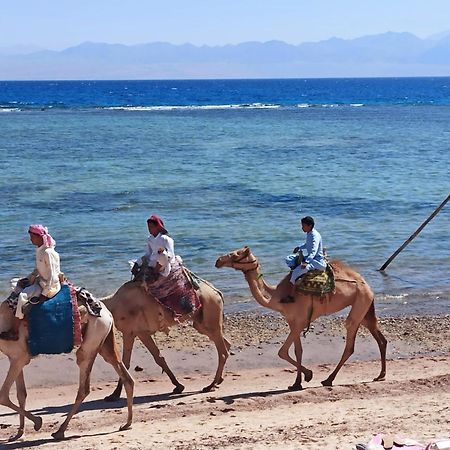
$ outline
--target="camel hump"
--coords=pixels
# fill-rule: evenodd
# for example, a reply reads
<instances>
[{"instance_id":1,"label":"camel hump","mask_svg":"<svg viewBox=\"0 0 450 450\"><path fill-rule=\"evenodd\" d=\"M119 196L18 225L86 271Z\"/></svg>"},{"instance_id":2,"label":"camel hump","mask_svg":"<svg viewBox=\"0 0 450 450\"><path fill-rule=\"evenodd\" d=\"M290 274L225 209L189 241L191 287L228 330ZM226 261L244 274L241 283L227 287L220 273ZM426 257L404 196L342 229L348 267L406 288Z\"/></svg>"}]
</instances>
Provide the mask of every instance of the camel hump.
<instances>
[{"instance_id":1,"label":"camel hump","mask_svg":"<svg viewBox=\"0 0 450 450\"><path fill-rule=\"evenodd\" d=\"M341 279L345 279L349 281L361 282L366 283L362 275L352 268L347 264L338 259L334 259L329 262L329 264L332 268L334 272L335 278L336 280Z\"/></svg>"}]
</instances>

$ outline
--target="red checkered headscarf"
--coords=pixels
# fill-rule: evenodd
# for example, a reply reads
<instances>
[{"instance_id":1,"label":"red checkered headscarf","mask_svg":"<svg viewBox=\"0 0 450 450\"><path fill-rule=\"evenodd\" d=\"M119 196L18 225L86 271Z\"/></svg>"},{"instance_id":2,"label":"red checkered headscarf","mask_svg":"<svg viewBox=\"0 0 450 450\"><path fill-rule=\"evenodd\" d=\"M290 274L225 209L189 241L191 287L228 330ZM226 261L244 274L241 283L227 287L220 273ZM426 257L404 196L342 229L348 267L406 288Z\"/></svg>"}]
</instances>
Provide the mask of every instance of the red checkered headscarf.
<instances>
[{"instance_id":1,"label":"red checkered headscarf","mask_svg":"<svg viewBox=\"0 0 450 450\"><path fill-rule=\"evenodd\" d=\"M41 236L42 236L43 240L43 244L47 247L54 247L56 244L55 240L52 237L48 232L48 229L41 224L33 224L29 226L29 228L28 232L34 234Z\"/></svg>"}]
</instances>

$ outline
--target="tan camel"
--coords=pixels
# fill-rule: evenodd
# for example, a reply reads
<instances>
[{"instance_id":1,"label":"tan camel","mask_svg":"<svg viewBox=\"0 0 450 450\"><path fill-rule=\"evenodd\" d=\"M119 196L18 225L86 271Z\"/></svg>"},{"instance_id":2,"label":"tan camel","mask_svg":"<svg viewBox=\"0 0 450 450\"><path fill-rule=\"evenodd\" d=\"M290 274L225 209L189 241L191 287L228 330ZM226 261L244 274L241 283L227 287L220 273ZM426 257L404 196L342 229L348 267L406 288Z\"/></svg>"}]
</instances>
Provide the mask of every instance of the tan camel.
<instances>
[{"instance_id":1,"label":"tan camel","mask_svg":"<svg viewBox=\"0 0 450 450\"><path fill-rule=\"evenodd\" d=\"M345 323L347 332L345 349L341 358L335 369L326 380L322 381L322 385L331 386L337 374L342 366L353 353L356 335L360 325L366 326L377 342L380 351L381 359L381 372L373 381L380 381L385 379L386 369L386 353L387 341L379 329L374 306L374 294L361 275L342 263L337 261L330 262L335 273L336 288L334 293L327 294L323 297L319 298L297 292L293 303L280 303L280 300L288 295L291 289L288 275L276 286L270 286L264 281L257 258L252 254L249 247L244 247L218 258L216 262L216 268L229 267L242 271L249 285L252 294L258 303L264 307L280 312L286 320L290 329L290 333L278 353L279 357L294 365L297 369L297 375L293 386L288 386L290 390L302 390L301 379L301 373L305 373L305 381L309 381L312 377L312 372L301 365L302 357L302 347L300 337L300 333L310 325L314 320L323 315L334 313L350 306L350 311ZM288 351L293 343L296 359L291 358Z\"/></svg>"},{"instance_id":2,"label":"tan camel","mask_svg":"<svg viewBox=\"0 0 450 450\"><path fill-rule=\"evenodd\" d=\"M121 286L115 294L100 299L112 313L117 329L123 333L123 361L126 367L130 367L132 350L137 336L152 355L155 361L168 376L175 387L173 393L183 393L184 387L177 379L167 364L152 336L158 331L168 333L169 328L177 324L171 312L146 292L139 282L130 281ZM202 280L200 284L200 288L198 293L202 306L192 317L188 315L181 318L181 321L193 320L193 327L200 333L209 337L216 346L218 357L218 365L213 382L204 388L203 393L216 389L223 380L223 370L229 354L230 344L223 334L223 297L221 293L207 282ZM114 401L120 398L123 381L119 380L117 387L112 394L105 398L109 401Z\"/></svg>"},{"instance_id":3,"label":"tan camel","mask_svg":"<svg viewBox=\"0 0 450 450\"><path fill-rule=\"evenodd\" d=\"M76 352L77 363L79 367L79 385L76 400L66 418L62 423L57 431L51 434L56 439L62 439L70 421L82 402L90 392L90 375L95 358L99 354L104 358L106 362L110 363L123 381L126 390L128 413L126 423L120 427L120 431L130 427L132 422L132 414L134 382L121 360L119 351L115 340L113 318L107 308L102 307L100 318L84 313L82 323L82 332L83 340L81 345ZM42 418L33 414L24 408L27 394L23 373L23 368L31 361L32 357L28 348L28 329L26 323L22 321L19 331L19 340L13 341L0 339L0 350L9 358L10 366L4 382L0 390L0 404L9 407L20 414L20 421L18 433L9 440L19 439L24 433L24 421L25 417L33 422L36 431L42 427ZM0 306L0 331L8 331L14 316L11 310L4 301ZM10 388L15 381L19 406L10 401Z\"/></svg>"}]
</instances>

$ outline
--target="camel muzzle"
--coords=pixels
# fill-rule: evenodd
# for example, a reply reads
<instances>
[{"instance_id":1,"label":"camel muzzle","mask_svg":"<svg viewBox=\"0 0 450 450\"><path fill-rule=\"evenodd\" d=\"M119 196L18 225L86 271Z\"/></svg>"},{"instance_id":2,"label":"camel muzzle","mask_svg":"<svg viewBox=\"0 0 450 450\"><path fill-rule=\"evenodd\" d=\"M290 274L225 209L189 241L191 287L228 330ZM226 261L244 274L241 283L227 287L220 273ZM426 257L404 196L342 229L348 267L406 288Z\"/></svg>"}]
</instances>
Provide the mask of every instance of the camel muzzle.
<instances>
[{"instance_id":1,"label":"camel muzzle","mask_svg":"<svg viewBox=\"0 0 450 450\"><path fill-rule=\"evenodd\" d=\"M218 268L220 268L224 266L225 262L223 260L222 262L222 257L220 257L216 260L215 265L215 267Z\"/></svg>"}]
</instances>

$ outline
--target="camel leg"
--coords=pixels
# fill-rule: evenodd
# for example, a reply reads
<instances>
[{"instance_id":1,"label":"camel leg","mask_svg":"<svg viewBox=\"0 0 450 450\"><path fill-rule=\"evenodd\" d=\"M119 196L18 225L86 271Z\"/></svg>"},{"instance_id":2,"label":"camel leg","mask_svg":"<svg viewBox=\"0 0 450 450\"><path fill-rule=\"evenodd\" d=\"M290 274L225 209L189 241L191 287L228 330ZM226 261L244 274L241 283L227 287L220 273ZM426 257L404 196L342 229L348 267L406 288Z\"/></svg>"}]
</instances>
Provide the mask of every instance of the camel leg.
<instances>
[{"instance_id":1,"label":"camel leg","mask_svg":"<svg viewBox=\"0 0 450 450\"><path fill-rule=\"evenodd\" d=\"M345 347L341 358L338 364L334 370L327 379L321 382L323 386L332 386L333 382L339 371L344 364L353 353L356 336L358 330L361 322L360 320L356 321L351 317L351 311L346 321L346 326L347 330L346 341Z\"/></svg>"},{"instance_id":2,"label":"camel leg","mask_svg":"<svg viewBox=\"0 0 450 450\"><path fill-rule=\"evenodd\" d=\"M134 334L126 333L128 334L123 333L123 351L122 360L125 367L129 369L130 367L132 352L134 345L135 338ZM108 402L112 402L117 401L120 399L123 383L121 378L119 378L117 385L113 393L103 399Z\"/></svg>"},{"instance_id":3,"label":"camel leg","mask_svg":"<svg viewBox=\"0 0 450 450\"><path fill-rule=\"evenodd\" d=\"M22 409L25 409L27 394L24 378L23 369L16 379L16 387L17 397L19 405ZM10 437L8 441L14 441L22 437L24 433L25 420L25 416L20 413L19 418L20 423L16 435Z\"/></svg>"},{"instance_id":4,"label":"camel leg","mask_svg":"<svg viewBox=\"0 0 450 450\"><path fill-rule=\"evenodd\" d=\"M288 362L293 365L298 369L305 375L305 381L310 382L313 376L313 372L302 365L301 364L301 358L302 350L300 340L300 327L298 330L294 331L291 330L286 340L278 352L278 356L282 359ZM294 342L296 351L296 356L297 360L294 360L289 354L289 349ZM300 361L298 358L297 354L300 349ZM297 345L295 343L298 339ZM295 382L294 385L295 386L297 382Z\"/></svg>"},{"instance_id":5,"label":"camel leg","mask_svg":"<svg viewBox=\"0 0 450 450\"><path fill-rule=\"evenodd\" d=\"M301 384L302 380L301 376L303 371L305 375L305 381L308 382L312 380L313 374L312 370L307 369L301 365L302 357L302 353L303 351L300 336L297 336L294 342L295 353L297 362L297 376L294 384L288 387L289 390L301 390L303 389Z\"/></svg>"},{"instance_id":6,"label":"camel leg","mask_svg":"<svg viewBox=\"0 0 450 450\"><path fill-rule=\"evenodd\" d=\"M381 369L380 374L372 381L384 381L386 374L386 356L387 340L382 333L379 328L377 319L375 313L374 302L372 304L363 320L362 325L366 327L370 332L376 341L378 345L380 351L381 365Z\"/></svg>"},{"instance_id":7,"label":"camel leg","mask_svg":"<svg viewBox=\"0 0 450 450\"><path fill-rule=\"evenodd\" d=\"M229 349L232 345L224 338L221 327L213 332L207 329L202 322L198 321L194 321L193 325L196 330L201 334L206 335L215 345L217 351L218 357L218 365L215 376L211 384L202 389L202 392L209 392L214 389L218 387L223 381L223 373L224 367L229 355Z\"/></svg>"},{"instance_id":8,"label":"camel leg","mask_svg":"<svg viewBox=\"0 0 450 450\"><path fill-rule=\"evenodd\" d=\"M118 374L125 388L127 399L128 415L126 423L120 427L120 431L127 429L131 426L133 414L133 399L134 381L120 358L118 348L114 336L114 330L112 328L99 352L106 362L112 365Z\"/></svg>"},{"instance_id":9,"label":"camel leg","mask_svg":"<svg viewBox=\"0 0 450 450\"><path fill-rule=\"evenodd\" d=\"M161 367L162 371L166 373L175 387L172 392L175 394L179 394L183 392L185 387L179 382L173 373L168 366L165 359L161 354L160 351L151 335L147 333L141 333L137 335L139 338L152 355L156 363Z\"/></svg>"},{"instance_id":10,"label":"camel leg","mask_svg":"<svg viewBox=\"0 0 450 450\"><path fill-rule=\"evenodd\" d=\"M23 379L23 368L30 360L18 359L10 360L10 366L6 378L0 390L0 404L12 409L21 415L20 422L20 426L22 426L23 422L22 416L26 417L34 423L34 429L37 431L42 427L42 418L31 413L24 409L26 393L23 397L23 392L18 394L19 402L23 401L24 403L19 406L14 404L10 399L9 395L12 384L18 379L19 388Z\"/></svg>"},{"instance_id":11,"label":"camel leg","mask_svg":"<svg viewBox=\"0 0 450 450\"><path fill-rule=\"evenodd\" d=\"M52 437L58 440L64 439L64 434L72 417L75 415L84 399L86 398L90 391L90 375L93 364L98 353L98 351L86 353L81 346L76 353L78 366L80 371L79 376L79 385L77 395L74 403L66 418L57 431L52 433Z\"/></svg>"}]
</instances>

